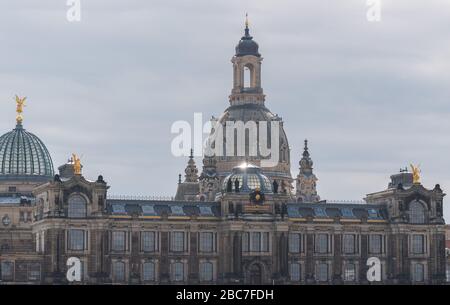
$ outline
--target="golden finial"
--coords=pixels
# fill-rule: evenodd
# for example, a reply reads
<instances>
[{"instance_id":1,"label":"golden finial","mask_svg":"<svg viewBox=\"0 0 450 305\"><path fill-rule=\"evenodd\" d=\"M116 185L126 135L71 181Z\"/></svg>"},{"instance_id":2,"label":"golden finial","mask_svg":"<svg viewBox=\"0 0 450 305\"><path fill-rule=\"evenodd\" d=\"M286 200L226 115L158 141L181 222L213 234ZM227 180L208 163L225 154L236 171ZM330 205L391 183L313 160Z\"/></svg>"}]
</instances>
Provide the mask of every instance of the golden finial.
<instances>
[{"instance_id":1,"label":"golden finial","mask_svg":"<svg viewBox=\"0 0 450 305\"><path fill-rule=\"evenodd\" d=\"M17 124L21 124L23 121L23 115L22 117L23 107L27 105L25 103L26 97L21 98L17 95L15 95L16 107L16 111L17 115L16 116L16 120Z\"/></svg>"},{"instance_id":2,"label":"golden finial","mask_svg":"<svg viewBox=\"0 0 450 305\"><path fill-rule=\"evenodd\" d=\"M81 175L81 169L82 167L80 159L74 152L72 155L72 160L71 160L73 164L74 170L74 174L77 175Z\"/></svg>"},{"instance_id":3,"label":"golden finial","mask_svg":"<svg viewBox=\"0 0 450 305\"><path fill-rule=\"evenodd\" d=\"M246 13L246 16L245 25L247 29L249 25L248 17L248 13Z\"/></svg>"},{"instance_id":4,"label":"golden finial","mask_svg":"<svg viewBox=\"0 0 450 305\"><path fill-rule=\"evenodd\" d=\"M420 184L420 175L421 171L419 167L420 166L415 166L412 164L410 164L411 170L412 170L413 178L413 183L416 184Z\"/></svg>"}]
</instances>

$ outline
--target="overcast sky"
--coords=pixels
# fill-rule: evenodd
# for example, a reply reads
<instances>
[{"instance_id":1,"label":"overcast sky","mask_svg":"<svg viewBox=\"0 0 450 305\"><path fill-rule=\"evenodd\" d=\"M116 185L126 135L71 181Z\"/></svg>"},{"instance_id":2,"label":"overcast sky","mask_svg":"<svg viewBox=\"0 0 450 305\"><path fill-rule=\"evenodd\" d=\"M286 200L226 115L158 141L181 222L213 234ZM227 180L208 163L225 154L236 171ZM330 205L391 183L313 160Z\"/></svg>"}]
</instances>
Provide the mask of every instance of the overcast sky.
<instances>
[{"instance_id":1,"label":"overcast sky","mask_svg":"<svg viewBox=\"0 0 450 305\"><path fill-rule=\"evenodd\" d=\"M179 173L184 171L187 159L172 157L170 144L174 136L169 130L173 122L179 120L193 122L194 112L202 112L205 120L220 115L227 106L232 82L232 67L230 62L235 46L242 35L245 12L249 11L251 32L264 58L262 80L268 108L283 118L291 149L292 174L296 177L304 138L308 138L317 176L319 193L323 199L362 199L365 194L386 189L390 175L411 163L421 164L423 185L431 189L438 182L447 193L450 188L450 0L382 0L381 22L368 22L366 0L256 0L252 1L234 0L149 0L143 1L81 0L81 22L68 22L66 18L68 7L65 0L8 0L0 3L0 134L11 130L15 123L14 94L29 96L23 126L44 140L56 166L64 163L73 151L81 155L85 177L93 180L101 173L111 186L110 194L174 196ZM450 218L450 206L447 202L446 218ZM201 158L196 158L197 164L201 169Z\"/></svg>"}]
</instances>

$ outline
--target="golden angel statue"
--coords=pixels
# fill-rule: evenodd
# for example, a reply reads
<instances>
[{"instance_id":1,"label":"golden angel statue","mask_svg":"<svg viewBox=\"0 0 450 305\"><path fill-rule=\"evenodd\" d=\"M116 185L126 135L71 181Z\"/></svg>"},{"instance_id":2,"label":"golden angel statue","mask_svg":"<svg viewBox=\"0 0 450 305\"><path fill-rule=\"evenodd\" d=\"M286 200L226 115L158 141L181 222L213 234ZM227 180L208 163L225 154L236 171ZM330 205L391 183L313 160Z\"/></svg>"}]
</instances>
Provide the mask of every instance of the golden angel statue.
<instances>
[{"instance_id":1,"label":"golden angel statue","mask_svg":"<svg viewBox=\"0 0 450 305\"><path fill-rule=\"evenodd\" d=\"M82 167L80 158L74 153L72 155L72 159L74 170L74 174L77 175L81 175L81 169Z\"/></svg>"},{"instance_id":2,"label":"golden angel statue","mask_svg":"<svg viewBox=\"0 0 450 305\"><path fill-rule=\"evenodd\" d=\"M421 171L419 167L420 166L415 166L412 164L410 164L411 170L412 170L413 178L413 183L416 184L420 184L420 175Z\"/></svg>"},{"instance_id":3,"label":"golden angel statue","mask_svg":"<svg viewBox=\"0 0 450 305\"><path fill-rule=\"evenodd\" d=\"M22 112L23 114L23 107L27 105L25 103L26 97L21 98L17 95L15 95L16 109L17 114L16 119L17 123L22 123L23 119Z\"/></svg>"}]
</instances>

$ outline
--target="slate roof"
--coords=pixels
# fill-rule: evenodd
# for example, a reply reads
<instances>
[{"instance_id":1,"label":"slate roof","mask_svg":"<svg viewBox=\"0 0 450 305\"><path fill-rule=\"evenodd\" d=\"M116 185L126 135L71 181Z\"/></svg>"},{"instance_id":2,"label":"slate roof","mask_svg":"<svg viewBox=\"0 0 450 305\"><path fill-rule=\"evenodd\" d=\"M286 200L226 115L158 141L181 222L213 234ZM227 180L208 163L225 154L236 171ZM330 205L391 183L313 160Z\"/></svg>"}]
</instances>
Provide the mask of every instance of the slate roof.
<instances>
[{"instance_id":1,"label":"slate roof","mask_svg":"<svg viewBox=\"0 0 450 305\"><path fill-rule=\"evenodd\" d=\"M173 216L177 217L182 216L189 217L193 216L202 217L220 217L220 204L216 202L201 202L179 201L167 201L145 200L129 200L107 199L107 212L112 216L129 216L133 215L144 216L161 216L165 214L170 217Z\"/></svg>"},{"instance_id":2,"label":"slate roof","mask_svg":"<svg viewBox=\"0 0 450 305\"><path fill-rule=\"evenodd\" d=\"M304 218L308 217L317 218L333 218L338 217L346 219L363 219L363 218L371 220L387 220L387 212L384 206L365 204L352 204L330 203L315 203L311 204L305 203L287 203L287 213L289 218Z\"/></svg>"},{"instance_id":3,"label":"slate roof","mask_svg":"<svg viewBox=\"0 0 450 305\"><path fill-rule=\"evenodd\" d=\"M129 217L133 215L154 217L158 218L164 215L171 217L189 217L193 216L200 217L213 217L217 218L221 216L220 203L214 202L167 201L149 200L139 200L107 199L107 211L109 215L119 217ZM333 219L337 217L350 220L359 220L364 219L376 221L388 221L387 212L384 206L365 204L320 203L287 203L287 217L294 219L302 218L323 219Z\"/></svg>"}]
</instances>

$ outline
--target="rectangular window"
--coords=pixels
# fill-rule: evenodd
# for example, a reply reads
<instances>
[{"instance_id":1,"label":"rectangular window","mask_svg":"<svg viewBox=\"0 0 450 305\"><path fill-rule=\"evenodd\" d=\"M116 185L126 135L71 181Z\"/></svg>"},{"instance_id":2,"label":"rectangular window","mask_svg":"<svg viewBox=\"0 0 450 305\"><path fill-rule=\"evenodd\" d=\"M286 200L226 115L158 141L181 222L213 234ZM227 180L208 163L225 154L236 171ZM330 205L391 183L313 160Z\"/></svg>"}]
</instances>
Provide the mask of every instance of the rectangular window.
<instances>
[{"instance_id":1,"label":"rectangular window","mask_svg":"<svg viewBox=\"0 0 450 305\"><path fill-rule=\"evenodd\" d=\"M326 234L317 234L315 237L315 252L318 253L325 254L323 253L328 253L328 235Z\"/></svg>"},{"instance_id":2,"label":"rectangular window","mask_svg":"<svg viewBox=\"0 0 450 305\"><path fill-rule=\"evenodd\" d=\"M415 254L423 254L425 253L424 240L424 235L413 235L412 238L412 253Z\"/></svg>"},{"instance_id":3,"label":"rectangular window","mask_svg":"<svg viewBox=\"0 0 450 305\"><path fill-rule=\"evenodd\" d=\"M141 250L144 252L156 252L157 250L157 243L156 232L141 232Z\"/></svg>"},{"instance_id":4,"label":"rectangular window","mask_svg":"<svg viewBox=\"0 0 450 305\"><path fill-rule=\"evenodd\" d=\"M446 267L446 281L449 282L450 282L450 264L447 264Z\"/></svg>"},{"instance_id":5,"label":"rectangular window","mask_svg":"<svg viewBox=\"0 0 450 305\"><path fill-rule=\"evenodd\" d=\"M0 273L1 277L0 277L2 281L13 281L14 279L14 264L13 262L3 261L0 264Z\"/></svg>"},{"instance_id":6,"label":"rectangular window","mask_svg":"<svg viewBox=\"0 0 450 305\"><path fill-rule=\"evenodd\" d=\"M72 229L68 230L68 250L77 251L82 251L86 249L85 244L85 231L83 230L75 229Z\"/></svg>"},{"instance_id":7,"label":"rectangular window","mask_svg":"<svg viewBox=\"0 0 450 305\"><path fill-rule=\"evenodd\" d=\"M261 246L262 252L269 252L269 234L268 232L264 232L262 233L261 234L261 239L262 237Z\"/></svg>"},{"instance_id":8,"label":"rectangular window","mask_svg":"<svg viewBox=\"0 0 450 305\"><path fill-rule=\"evenodd\" d=\"M45 231L41 231L40 238L40 251L43 252L45 251Z\"/></svg>"},{"instance_id":9,"label":"rectangular window","mask_svg":"<svg viewBox=\"0 0 450 305\"><path fill-rule=\"evenodd\" d=\"M40 234L38 231L35 235L35 247L36 245L35 251L38 253L42 252L39 250L41 249L40 242Z\"/></svg>"},{"instance_id":10,"label":"rectangular window","mask_svg":"<svg viewBox=\"0 0 450 305\"><path fill-rule=\"evenodd\" d=\"M114 281L117 282L124 282L125 280L125 263L120 261L117 261L113 263L113 271Z\"/></svg>"},{"instance_id":11,"label":"rectangular window","mask_svg":"<svg viewBox=\"0 0 450 305\"><path fill-rule=\"evenodd\" d=\"M317 266L317 280L320 282L324 282L328 281L328 264L326 263L319 263Z\"/></svg>"},{"instance_id":12,"label":"rectangular window","mask_svg":"<svg viewBox=\"0 0 450 305\"><path fill-rule=\"evenodd\" d=\"M249 252L249 234L250 233L247 232L243 233L242 238L242 251L245 252Z\"/></svg>"},{"instance_id":13,"label":"rectangular window","mask_svg":"<svg viewBox=\"0 0 450 305\"><path fill-rule=\"evenodd\" d=\"M356 252L356 236L353 234L344 234L343 237L343 252L346 254L355 254Z\"/></svg>"},{"instance_id":14,"label":"rectangular window","mask_svg":"<svg viewBox=\"0 0 450 305\"><path fill-rule=\"evenodd\" d=\"M172 280L176 282L179 282L184 280L184 264L181 262L176 262L172 264Z\"/></svg>"},{"instance_id":15,"label":"rectangular window","mask_svg":"<svg viewBox=\"0 0 450 305\"><path fill-rule=\"evenodd\" d=\"M187 251L187 244L185 238L185 233L183 232L170 232L170 251L175 252L183 252Z\"/></svg>"},{"instance_id":16,"label":"rectangular window","mask_svg":"<svg viewBox=\"0 0 450 305\"><path fill-rule=\"evenodd\" d=\"M297 282L300 281L301 277L301 268L300 263L294 262L290 264L290 271L289 276L290 274L290 280L293 281Z\"/></svg>"},{"instance_id":17,"label":"rectangular window","mask_svg":"<svg viewBox=\"0 0 450 305\"><path fill-rule=\"evenodd\" d=\"M202 262L204 263L200 263L200 281L205 282L209 282L213 281L213 263L211 262Z\"/></svg>"},{"instance_id":18,"label":"rectangular window","mask_svg":"<svg viewBox=\"0 0 450 305\"><path fill-rule=\"evenodd\" d=\"M350 282L352 282L356 280L356 268L355 264L351 263L347 263L345 266L344 276L344 280Z\"/></svg>"},{"instance_id":19,"label":"rectangular window","mask_svg":"<svg viewBox=\"0 0 450 305\"><path fill-rule=\"evenodd\" d=\"M381 254L382 252L382 235L378 234L373 234L369 235L369 253L374 254Z\"/></svg>"},{"instance_id":20,"label":"rectangular window","mask_svg":"<svg viewBox=\"0 0 450 305\"><path fill-rule=\"evenodd\" d=\"M269 233L267 232L245 232L242 236L242 251L245 252L269 252L270 243L269 238Z\"/></svg>"},{"instance_id":21,"label":"rectangular window","mask_svg":"<svg viewBox=\"0 0 450 305\"><path fill-rule=\"evenodd\" d=\"M143 280L146 281L155 281L155 263L153 262L146 262L144 263L143 264Z\"/></svg>"},{"instance_id":22,"label":"rectangular window","mask_svg":"<svg viewBox=\"0 0 450 305\"><path fill-rule=\"evenodd\" d=\"M41 267L39 263L32 263L28 264L28 280L31 281L40 281L40 267Z\"/></svg>"},{"instance_id":23,"label":"rectangular window","mask_svg":"<svg viewBox=\"0 0 450 305\"><path fill-rule=\"evenodd\" d=\"M214 233L212 232L200 232L199 235L199 248L200 252L209 253L214 252L215 248Z\"/></svg>"},{"instance_id":24,"label":"rectangular window","mask_svg":"<svg viewBox=\"0 0 450 305\"><path fill-rule=\"evenodd\" d=\"M250 252L268 252L269 250L269 233L267 232L252 232L245 237L246 238L250 238L249 244L250 248ZM244 239L243 237L243 241L244 243Z\"/></svg>"},{"instance_id":25,"label":"rectangular window","mask_svg":"<svg viewBox=\"0 0 450 305\"><path fill-rule=\"evenodd\" d=\"M259 232L252 232L251 235L251 252L260 252L261 250L261 233Z\"/></svg>"},{"instance_id":26,"label":"rectangular window","mask_svg":"<svg viewBox=\"0 0 450 305\"><path fill-rule=\"evenodd\" d=\"M289 252L292 253L300 253L301 251L301 234L295 233L289 233L289 242L288 240L289 246Z\"/></svg>"},{"instance_id":27,"label":"rectangular window","mask_svg":"<svg viewBox=\"0 0 450 305\"><path fill-rule=\"evenodd\" d=\"M113 251L125 251L126 249L126 232L124 231L113 231L112 234L112 247L111 247Z\"/></svg>"},{"instance_id":28,"label":"rectangular window","mask_svg":"<svg viewBox=\"0 0 450 305\"><path fill-rule=\"evenodd\" d=\"M415 264L413 268L414 281L417 282L423 282L424 280L424 265L419 263L417 264Z\"/></svg>"}]
</instances>

